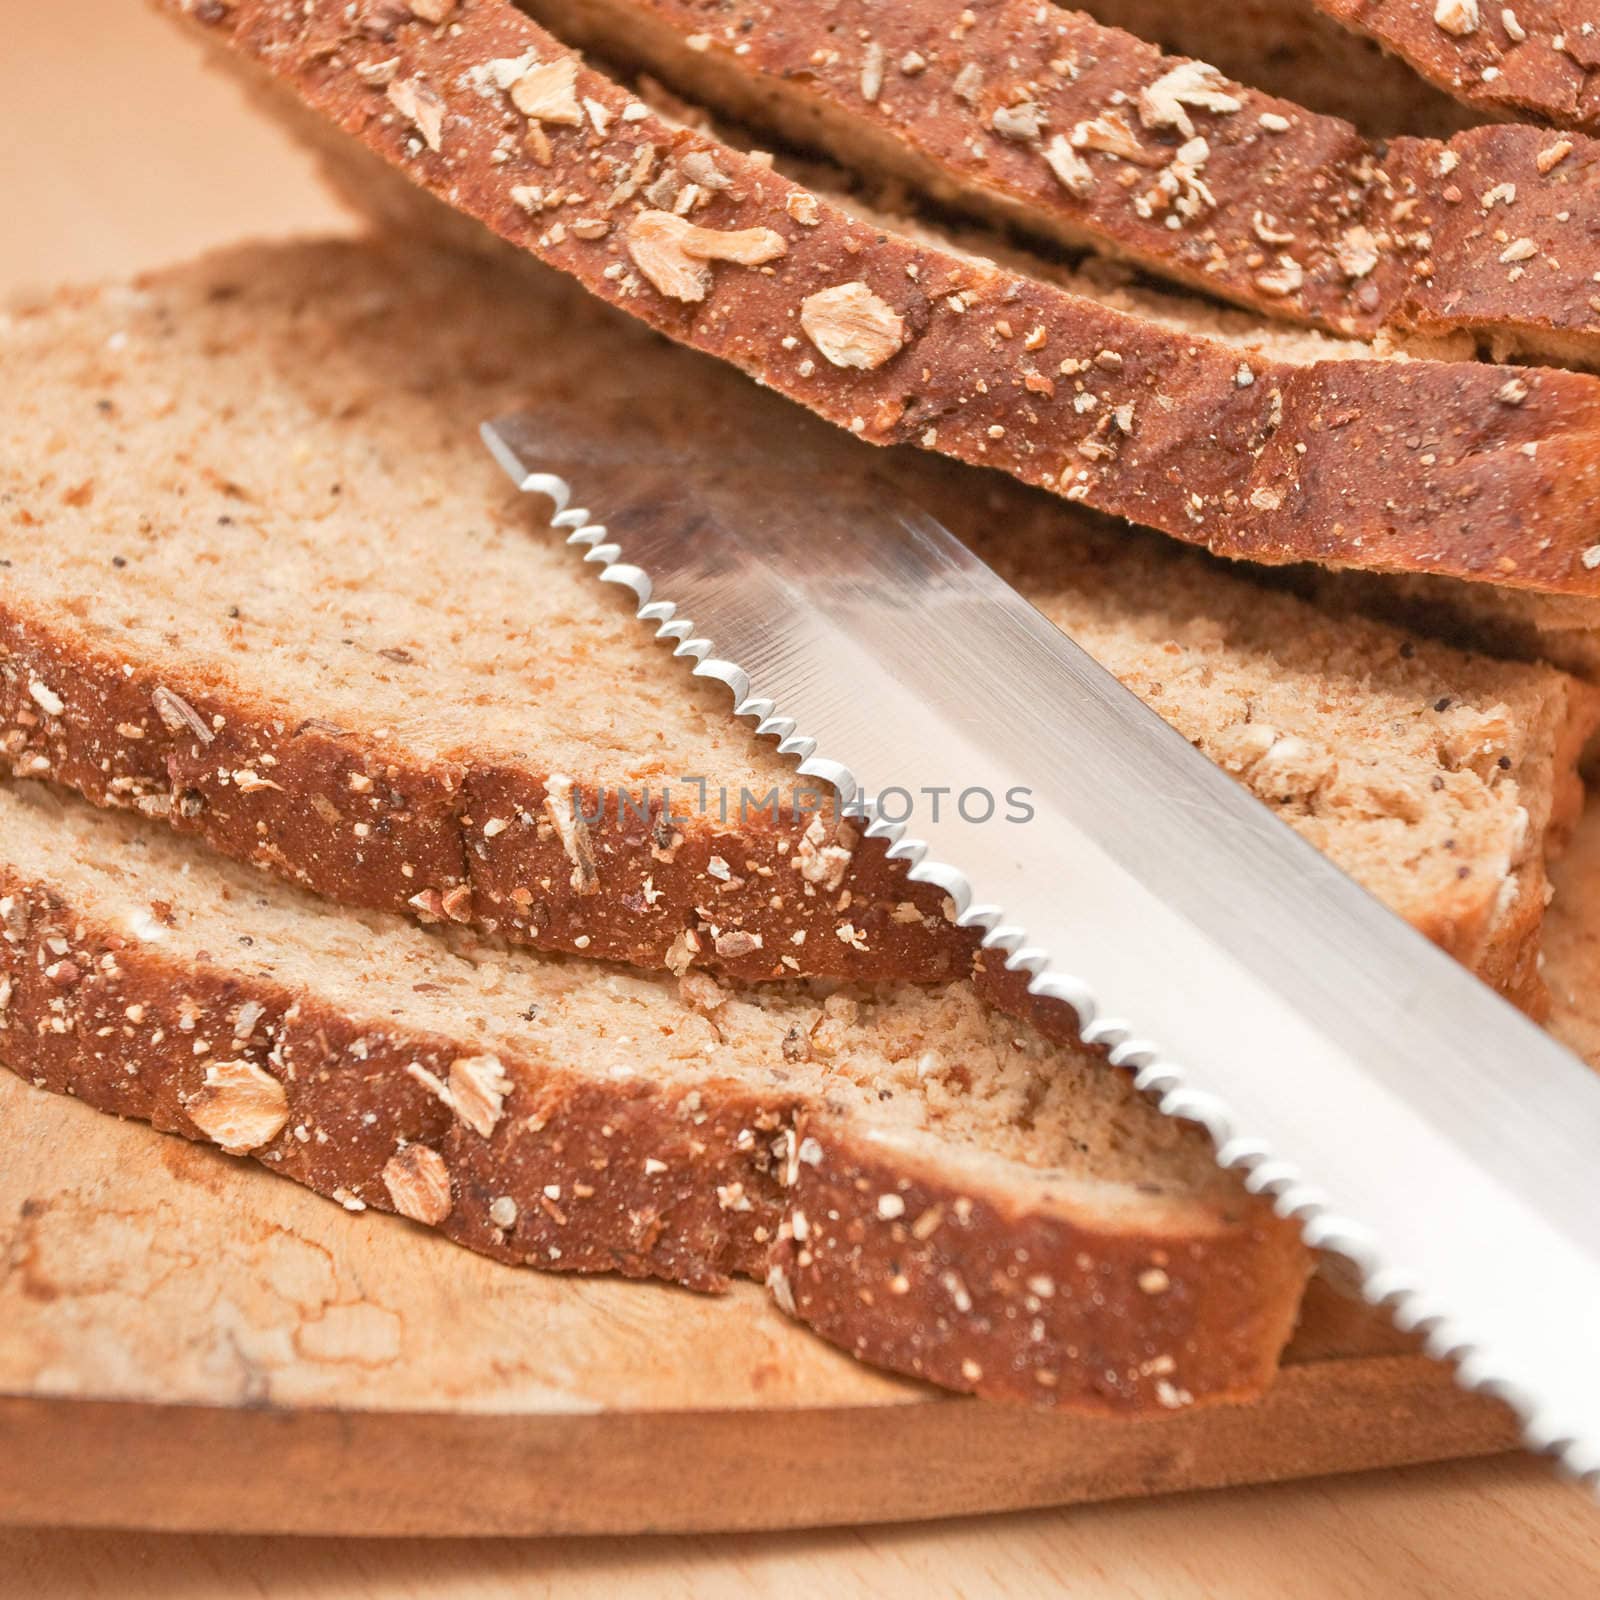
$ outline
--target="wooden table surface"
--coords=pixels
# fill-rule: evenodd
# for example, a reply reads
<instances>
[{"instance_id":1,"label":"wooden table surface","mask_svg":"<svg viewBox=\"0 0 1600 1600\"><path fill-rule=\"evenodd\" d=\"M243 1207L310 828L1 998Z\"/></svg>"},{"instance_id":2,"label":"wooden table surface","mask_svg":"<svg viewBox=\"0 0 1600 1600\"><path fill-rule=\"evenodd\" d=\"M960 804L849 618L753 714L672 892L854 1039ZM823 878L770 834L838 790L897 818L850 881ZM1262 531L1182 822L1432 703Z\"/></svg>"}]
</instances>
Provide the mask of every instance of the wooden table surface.
<instances>
[{"instance_id":1,"label":"wooden table surface","mask_svg":"<svg viewBox=\"0 0 1600 1600\"><path fill-rule=\"evenodd\" d=\"M39 1600L98 1595L133 1600L261 1594L308 1600L493 1600L502 1596L777 1596L793 1594L1141 1597L1146 1600L1452 1596L1452 1600L1571 1597L1600 1591L1600 1513L1529 1459L1500 1460L959 1522L783 1535L523 1541L318 1540L0 1529L0 1593ZM315 186L305 159L243 110L227 87L199 75L186 43L132 0L73 0L10 9L0 69L6 128L0 150L0 291L131 273L228 240L351 226Z\"/></svg>"}]
</instances>

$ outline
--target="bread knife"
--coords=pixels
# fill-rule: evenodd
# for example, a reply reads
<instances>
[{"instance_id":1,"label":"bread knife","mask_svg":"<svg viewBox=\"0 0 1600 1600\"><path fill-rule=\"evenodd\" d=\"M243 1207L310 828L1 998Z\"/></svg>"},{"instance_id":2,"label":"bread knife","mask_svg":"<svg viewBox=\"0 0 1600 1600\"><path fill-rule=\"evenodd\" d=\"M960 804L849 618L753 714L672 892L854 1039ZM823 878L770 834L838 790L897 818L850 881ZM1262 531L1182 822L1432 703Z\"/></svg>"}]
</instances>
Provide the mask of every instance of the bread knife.
<instances>
[{"instance_id":1,"label":"bread knife","mask_svg":"<svg viewBox=\"0 0 1600 1600\"><path fill-rule=\"evenodd\" d=\"M735 708L838 796L919 880L937 885L1033 992L1073 1006L1085 1041L1102 1046L1168 1114L1204 1124L1223 1163L1300 1224L1310 1246L1346 1258L1364 1295L1454 1366L1461 1384L1500 1395L1519 1413L1528 1444L1600 1487L1600 1077L1355 883L1171 728L872 465L872 452L797 413L785 415L780 448L731 422L664 429L641 407L598 401L487 422L482 438L519 488L553 502L553 522L605 581L633 591L641 620L734 694ZM1026 823L953 798L1026 794Z\"/></svg>"}]
</instances>

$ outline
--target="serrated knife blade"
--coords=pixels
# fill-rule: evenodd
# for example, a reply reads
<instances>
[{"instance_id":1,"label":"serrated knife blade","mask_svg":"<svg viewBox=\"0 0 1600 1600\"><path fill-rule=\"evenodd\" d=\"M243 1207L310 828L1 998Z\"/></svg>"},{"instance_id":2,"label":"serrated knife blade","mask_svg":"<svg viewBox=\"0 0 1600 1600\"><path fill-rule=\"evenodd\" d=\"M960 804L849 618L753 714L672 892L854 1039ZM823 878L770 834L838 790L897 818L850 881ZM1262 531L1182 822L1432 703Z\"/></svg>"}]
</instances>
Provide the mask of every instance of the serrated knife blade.
<instances>
[{"instance_id":1,"label":"serrated knife blade","mask_svg":"<svg viewBox=\"0 0 1600 1600\"><path fill-rule=\"evenodd\" d=\"M1600 1468L1600 1077L1389 911L1201 755L930 516L876 476L865 450L798 415L786 417L781 454L727 426L662 434L625 403L505 417L483 426L485 442L518 486L554 502L554 522L606 580L633 590L641 618L735 694L736 708L864 811L916 878L937 883L1040 992L1073 1004L1084 1030L1170 1112L1205 1124L1223 1161L1302 1224L1310 1244L1348 1257L1370 1301L1386 1304L1471 1386L1499 1393L1520 1412L1528 1442L1594 1483ZM998 796L1027 791L1031 822L982 819L983 803L904 806L925 790Z\"/></svg>"}]
</instances>

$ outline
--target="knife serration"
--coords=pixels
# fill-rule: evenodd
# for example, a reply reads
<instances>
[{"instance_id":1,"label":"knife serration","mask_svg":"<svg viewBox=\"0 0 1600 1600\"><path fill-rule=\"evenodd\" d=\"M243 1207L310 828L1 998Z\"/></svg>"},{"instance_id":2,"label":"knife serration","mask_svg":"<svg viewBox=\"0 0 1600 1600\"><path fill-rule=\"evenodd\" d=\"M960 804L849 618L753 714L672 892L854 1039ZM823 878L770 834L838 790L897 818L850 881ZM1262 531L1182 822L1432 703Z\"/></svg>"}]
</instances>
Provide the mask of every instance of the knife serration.
<instances>
[{"instance_id":1,"label":"knife serration","mask_svg":"<svg viewBox=\"0 0 1600 1600\"><path fill-rule=\"evenodd\" d=\"M1361 889L1161 720L926 513L876 476L865 449L785 408L780 457L727 426L707 429L699 448L664 440L625 405L595 404L485 423L483 439L519 487L553 501L553 520L605 580L633 590L640 618L734 694L736 709L860 809L916 879L936 883L1037 992L1075 1006L1085 1040L1103 1045L1167 1113L1203 1123L1224 1163L1301 1224L1311 1245L1346 1257L1373 1304L1384 1304L1470 1387L1499 1393L1520 1413L1528 1443L1594 1484L1600 1475L1600 1077ZM890 789L1005 792L1031 790L1032 823L969 822L950 805L902 823L874 810Z\"/></svg>"}]
</instances>

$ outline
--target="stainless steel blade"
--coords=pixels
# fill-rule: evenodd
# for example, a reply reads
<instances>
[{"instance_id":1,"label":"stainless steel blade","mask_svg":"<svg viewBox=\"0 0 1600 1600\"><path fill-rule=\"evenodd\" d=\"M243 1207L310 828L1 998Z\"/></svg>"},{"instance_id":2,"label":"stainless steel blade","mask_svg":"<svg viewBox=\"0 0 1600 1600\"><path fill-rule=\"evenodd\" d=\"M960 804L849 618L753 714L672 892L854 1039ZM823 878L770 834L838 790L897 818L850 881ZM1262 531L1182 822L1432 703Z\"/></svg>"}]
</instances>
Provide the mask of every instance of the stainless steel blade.
<instances>
[{"instance_id":1,"label":"stainless steel blade","mask_svg":"<svg viewBox=\"0 0 1600 1600\"><path fill-rule=\"evenodd\" d=\"M780 460L721 425L688 454L616 405L598 413L513 416L485 426L485 440L519 486L553 500L557 522L608 580L632 588L647 619L814 773L860 799L916 877L942 885L961 915L1032 974L1032 990L1073 1003L1089 1040L1104 1043L1170 1113L1205 1123L1223 1160L1302 1223L1311 1244L1349 1257L1369 1295L1456 1363L1463 1383L1500 1391L1523 1415L1529 1441L1584 1476L1600 1473L1600 1078L1357 886L1145 707L936 522L875 480L864 451L793 414ZM1007 792L1031 791L1032 822L967 821L950 801L897 824L901 791Z\"/></svg>"}]
</instances>

